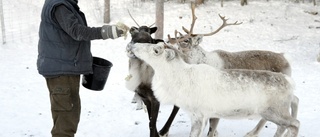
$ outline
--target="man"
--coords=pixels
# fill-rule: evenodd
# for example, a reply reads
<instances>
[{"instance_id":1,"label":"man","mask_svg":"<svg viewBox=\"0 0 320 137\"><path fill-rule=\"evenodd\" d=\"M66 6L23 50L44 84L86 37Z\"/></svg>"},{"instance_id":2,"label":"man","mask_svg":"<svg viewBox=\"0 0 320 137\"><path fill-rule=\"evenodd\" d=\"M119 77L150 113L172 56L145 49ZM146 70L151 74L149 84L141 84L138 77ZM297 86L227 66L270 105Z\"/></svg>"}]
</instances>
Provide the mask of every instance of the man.
<instances>
[{"instance_id":1,"label":"man","mask_svg":"<svg viewBox=\"0 0 320 137\"><path fill-rule=\"evenodd\" d=\"M39 31L38 55L37 64L39 73L45 77L50 95L51 109L53 121L53 127L51 131L52 137L73 137L76 132L80 118L80 112L81 108L79 92L80 78L80 74L85 74L92 73L92 55L90 49L90 41L97 39L114 39L119 37L125 35L127 31L127 27L118 27L114 25L105 25L101 27L88 27L85 16L80 10L78 6L78 0L46 0L43 7L41 15L41 21Z\"/></svg>"}]
</instances>

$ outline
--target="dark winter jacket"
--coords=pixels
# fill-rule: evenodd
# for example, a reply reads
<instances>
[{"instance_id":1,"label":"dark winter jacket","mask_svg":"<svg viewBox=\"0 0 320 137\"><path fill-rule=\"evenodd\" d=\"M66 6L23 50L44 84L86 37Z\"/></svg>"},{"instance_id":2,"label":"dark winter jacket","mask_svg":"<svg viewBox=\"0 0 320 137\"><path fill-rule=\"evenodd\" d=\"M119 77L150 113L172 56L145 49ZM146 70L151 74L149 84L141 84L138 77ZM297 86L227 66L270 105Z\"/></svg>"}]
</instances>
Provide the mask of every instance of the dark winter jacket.
<instances>
[{"instance_id":1,"label":"dark winter jacket","mask_svg":"<svg viewBox=\"0 0 320 137\"><path fill-rule=\"evenodd\" d=\"M102 39L101 32L101 27L95 28L91 28L87 26L86 20L84 15L79 9L77 4L77 0L46 0L42 10L41 17L41 21L39 31L38 56L37 65L39 73L44 76L71 75L85 74L92 73L92 55L90 49L90 40L98 39Z\"/></svg>"}]
</instances>

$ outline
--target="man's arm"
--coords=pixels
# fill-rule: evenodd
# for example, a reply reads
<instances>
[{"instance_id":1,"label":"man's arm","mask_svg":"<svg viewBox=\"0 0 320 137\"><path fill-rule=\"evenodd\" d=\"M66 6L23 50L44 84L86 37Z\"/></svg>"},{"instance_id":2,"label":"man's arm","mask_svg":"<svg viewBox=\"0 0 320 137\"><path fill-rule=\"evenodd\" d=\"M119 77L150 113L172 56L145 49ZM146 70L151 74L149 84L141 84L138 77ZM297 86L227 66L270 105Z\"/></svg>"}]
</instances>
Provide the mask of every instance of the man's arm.
<instances>
[{"instance_id":1,"label":"man's arm","mask_svg":"<svg viewBox=\"0 0 320 137\"><path fill-rule=\"evenodd\" d=\"M54 15L55 19L63 30L74 39L80 41L88 41L96 39L103 39L101 32L102 27L88 27L80 23L77 17L76 18L73 12L68 9L65 5L60 5L55 8Z\"/></svg>"}]
</instances>

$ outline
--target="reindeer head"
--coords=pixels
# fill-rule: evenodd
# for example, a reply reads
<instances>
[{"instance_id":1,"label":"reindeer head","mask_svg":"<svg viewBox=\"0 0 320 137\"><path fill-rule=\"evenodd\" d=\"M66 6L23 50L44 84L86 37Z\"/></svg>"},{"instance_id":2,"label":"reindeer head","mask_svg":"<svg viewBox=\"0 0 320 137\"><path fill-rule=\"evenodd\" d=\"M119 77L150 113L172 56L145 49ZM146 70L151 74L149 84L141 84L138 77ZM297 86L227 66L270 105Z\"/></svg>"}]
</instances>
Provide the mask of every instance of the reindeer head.
<instances>
[{"instance_id":1,"label":"reindeer head","mask_svg":"<svg viewBox=\"0 0 320 137\"><path fill-rule=\"evenodd\" d=\"M129 32L130 32L132 38L130 42L127 46L126 51L127 49L127 56L131 58L136 58L132 51L132 45L136 43L151 43L155 44L159 42L165 42L161 39L154 39L150 36L157 31L157 27L150 27L155 24L153 24L149 26L140 26L131 15L129 11L128 12L129 14L134 21L137 25L138 27L133 26L131 27Z\"/></svg>"},{"instance_id":2,"label":"reindeer head","mask_svg":"<svg viewBox=\"0 0 320 137\"><path fill-rule=\"evenodd\" d=\"M146 26L142 26L138 28L139 27L132 26L130 29L130 33L132 34L140 32L148 32L146 33L152 34L156 32L157 31L157 27L153 27L149 26L150 27Z\"/></svg>"},{"instance_id":3,"label":"reindeer head","mask_svg":"<svg viewBox=\"0 0 320 137\"><path fill-rule=\"evenodd\" d=\"M152 25L148 26L140 26L132 16L129 10L128 11L128 12L133 21L135 22L138 27L132 26L129 31L131 35L132 38L130 43L153 43L154 41L154 40L151 36L151 34L155 33L157 31L157 27L150 27L155 24L153 23Z\"/></svg>"},{"instance_id":4,"label":"reindeer head","mask_svg":"<svg viewBox=\"0 0 320 137\"><path fill-rule=\"evenodd\" d=\"M133 26L134 27L131 27L129 32L130 32L132 38L131 41L133 43L154 43L154 39L151 36L151 34L155 33L157 29L157 27L154 27L142 26L138 28Z\"/></svg>"},{"instance_id":5,"label":"reindeer head","mask_svg":"<svg viewBox=\"0 0 320 137\"><path fill-rule=\"evenodd\" d=\"M133 58L135 58L135 56L132 51L131 53L132 44L139 43L150 43L155 44L161 42L165 42L161 39L153 39L151 35L156 32L157 28L158 27L150 27L146 26L136 27L132 26L134 27L131 27L129 32L130 32L132 38L130 43L127 46L127 53L128 57Z\"/></svg>"},{"instance_id":6,"label":"reindeer head","mask_svg":"<svg viewBox=\"0 0 320 137\"><path fill-rule=\"evenodd\" d=\"M171 47L173 46L168 46L164 43L153 44L149 43L137 43L132 45L132 51L139 59L143 60L149 64L156 62L166 61L170 61L174 59L175 58L179 58L179 52L175 49Z\"/></svg>"}]
</instances>

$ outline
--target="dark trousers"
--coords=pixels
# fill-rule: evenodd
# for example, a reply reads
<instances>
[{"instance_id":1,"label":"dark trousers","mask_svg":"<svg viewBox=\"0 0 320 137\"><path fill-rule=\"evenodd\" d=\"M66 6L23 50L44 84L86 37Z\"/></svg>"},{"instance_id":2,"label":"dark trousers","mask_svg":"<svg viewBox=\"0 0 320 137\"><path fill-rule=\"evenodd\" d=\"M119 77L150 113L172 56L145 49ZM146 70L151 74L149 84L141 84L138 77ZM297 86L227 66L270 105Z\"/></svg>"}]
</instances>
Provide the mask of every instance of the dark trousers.
<instances>
[{"instance_id":1,"label":"dark trousers","mask_svg":"<svg viewBox=\"0 0 320 137\"><path fill-rule=\"evenodd\" d=\"M73 137L77 130L78 124L80 120L80 114L81 108L79 92L80 75L74 75L70 76L62 76L51 78L46 78L47 85L50 93L51 110L52 114L53 122L53 127L51 131L52 137Z\"/></svg>"}]
</instances>

